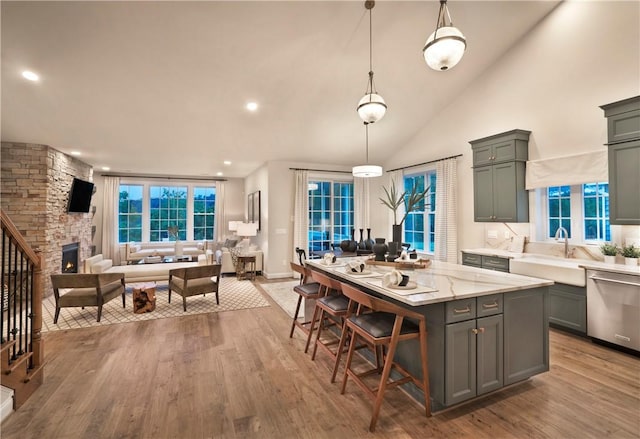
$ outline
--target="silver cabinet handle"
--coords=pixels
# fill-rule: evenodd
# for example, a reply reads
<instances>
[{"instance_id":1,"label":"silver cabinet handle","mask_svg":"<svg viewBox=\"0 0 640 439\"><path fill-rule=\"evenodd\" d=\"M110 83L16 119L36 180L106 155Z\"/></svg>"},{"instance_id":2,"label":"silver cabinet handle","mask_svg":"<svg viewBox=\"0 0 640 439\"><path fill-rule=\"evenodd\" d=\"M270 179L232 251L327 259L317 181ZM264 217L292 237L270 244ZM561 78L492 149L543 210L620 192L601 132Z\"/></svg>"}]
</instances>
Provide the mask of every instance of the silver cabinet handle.
<instances>
[{"instance_id":1,"label":"silver cabinet handle","mask_svg":"<svg viewBox=\"0 0 640 439\"><path fill-rule=\"evenodd\" d=\"M494 301L494 302L489 304L483 303L482 306L485 309L499 308L497 307L499 306L497 302L498 301Z\"/></svg>"},{"instance_id":2,"label":"silver cabinet handle","mask_svg":"<svg viewBox=\"0 0 640 439\"><path fill-rule=\"evenodd\" d=\"M467 308L461 310L456 308L454 308L454 313L457 314L469 313L471 311L469 306L465 307Z\"/></svg>"},{"instance_id":3,"label":"silver cabinet handle","mask_svg":"<svg viewBox=\"0 0 640 439\"><path fill-rule=\"evenodd\" d=\"M595 281L601 281L615 283L640 287L640 284L638 283L631 282L614 279L598 277L599 276L592 276L589 278Z\"/></svg>"},{"instance_id":4,"label":"silver cabinet handle","mask_svg":"<svg viewBox=\"0 0 640 439\"><path fill-rule=\"evenodd\" d=\"M485 332L485 328L481 327L476 329L475 328L471 330L472 333L476 335L480 333L484 333Z\"/></svg>"}]
</instances>

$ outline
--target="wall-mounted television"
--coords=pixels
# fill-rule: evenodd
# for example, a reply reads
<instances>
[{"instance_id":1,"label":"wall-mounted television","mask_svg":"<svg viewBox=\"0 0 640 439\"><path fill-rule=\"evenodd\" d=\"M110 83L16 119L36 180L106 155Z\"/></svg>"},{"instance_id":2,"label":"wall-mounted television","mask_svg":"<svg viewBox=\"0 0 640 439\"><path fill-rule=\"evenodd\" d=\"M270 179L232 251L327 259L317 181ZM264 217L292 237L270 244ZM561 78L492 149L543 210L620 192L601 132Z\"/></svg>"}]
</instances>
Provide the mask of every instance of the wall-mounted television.
<instances>
[{"instance_id":1,"label":"wall-mounted television","mask_svg":"<svg viewBox=\"0 0 640 439\"><path fill-rule=\"evenodd\" d=\"M90 210L91 199L94 188L94 183L75 178L74 178L70 189L68 207L67 212L75 212L88 213Z\"/></svg>"}]
</instances>

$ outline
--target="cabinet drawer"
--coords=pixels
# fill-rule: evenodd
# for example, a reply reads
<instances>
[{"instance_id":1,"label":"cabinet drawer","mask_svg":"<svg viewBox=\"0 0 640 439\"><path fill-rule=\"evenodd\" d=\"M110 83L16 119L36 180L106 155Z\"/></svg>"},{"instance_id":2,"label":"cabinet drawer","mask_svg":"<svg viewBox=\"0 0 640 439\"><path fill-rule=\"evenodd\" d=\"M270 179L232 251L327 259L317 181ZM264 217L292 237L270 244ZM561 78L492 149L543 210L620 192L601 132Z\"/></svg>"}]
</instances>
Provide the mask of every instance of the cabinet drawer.
<instances>
[{"instance_id":1,"label":"cabinet drawer","mask_svg":"<svg viewBox=\"0 0 640 439\"><path fill-rule=\"evenodd\" d=\"M506 272L509 272L509 258L503 258L492 256L482 256L482 268L489 269Z\"/></svg>"},{"instance_id":2,"label":"cabinet drawer","mask_svg":"<svg viewBox=\"0 0 640 439\"><path fill-rule=\"evenodd\" d=\"M481 255L476 254L472 254L463 252L462 255L462 261L463 265L467 265L472 266L481 267L482 263L482 259Z\"/></svg>"},{"instance_id":3,"label":"cabinet drawer","mask_svg":"<svg viewBox=\"0 0 640 439\"><path fill-rule=\"evenodd\" d=\"M503 313L503 294L494 294L492 295L482 296L476 298L476 313L477 317L481 317Z\"/></svg>"},{"instance_id":4,"label":"cabinet drawer","mask_svg":"<svg viewBox=\"0 0 640 439\"><path fill-rule=\"evenodd\" d=\"M640 109L637 109L608 117L608 143L616 143L640 138Z\"/></svg>"},{"instance_id":5,"label":"cabinet drawer","mask_svg":"<svg viewBox=\"0 0 640 439\"><path fill-rule=\"evenodd\" d=\"M476 317L476 298L472 298L468 299L462 299L446 303L445 310L446 315L445 318L446 323L450 323L462 321L474 318Z\"/></svg>"}]
</instances>

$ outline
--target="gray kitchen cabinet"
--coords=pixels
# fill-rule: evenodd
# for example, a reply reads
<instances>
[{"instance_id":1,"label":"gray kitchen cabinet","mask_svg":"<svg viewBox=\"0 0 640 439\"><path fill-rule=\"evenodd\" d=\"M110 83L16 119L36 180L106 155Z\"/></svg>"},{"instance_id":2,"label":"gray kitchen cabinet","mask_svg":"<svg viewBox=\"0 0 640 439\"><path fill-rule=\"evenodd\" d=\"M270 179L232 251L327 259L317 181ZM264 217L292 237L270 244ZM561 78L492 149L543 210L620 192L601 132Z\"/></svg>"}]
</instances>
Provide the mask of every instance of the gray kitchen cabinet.
<instances>
[{"instance_id":1,"label":"gray kitchen cabinet","mask_svg":"<svg viewBox=\"0 0 640 439\"><path fill-rule=\"evenodd\" d=\"M638 189L640 185L640 96L627 99L601 106L607 119L608 135L608 157L610 224L627 225L640 225L640 193Z\"/></svg>"},{"instance_id":2,"label":"gray kitchen cabinet","mask_svg":"<svg viewBox=\"0 0 640 439\"><path fill-rule=\"evenodd\" d=\"M447 322L452 316L455 323L448 323L445 328L445 404L448 406L503 387L503 334L502 295L498 294L490 296L480 297L476 299L469 299L450 302L452 306L447 308ZM457 321L466 312L474 317L477 313L492 314L486 317L474 318L462 321ZM473 309L477 306L478 310Z\"/></svg>"},{"instance_id":3,"label":"gray kitchen cabinet","mask_svg":"<svg viewBox=\"0 0 640 439\"><path fill-rule=\"evenodd\" d=\"M474 178L474 218L476 222L528 222L528 194L525 188L525 164L528 157L528 141L530 132L522 130L513 130L504 133L472 141Z\"/></svg>"},{"instance_id":4,"label":"gray kitchen cabinet","mask_svg":"<svg viewBox=\"0 0 640 439\"><path fill-rule=\"evenodd\" d=\"M475 253L462 252L462 264L496 271L509 272L509 259L496 256L473 254Z\"/></svg>"},{"instance_id":5,"label":"gray kitchen cabinet","mask_svg":"<svg viewBox=\"0 0 640 439\"><path fill-rule=\"evenodd\" d=\"M504 294L504 385L509 385L528 378L532 376L549 370L548 307L548 289L544 287Z\"/></svg>"},{"instance_id":6,"label":"gray kitchen cabinet","mask_svg":"<svg viewBox=\"0 0 640 439\"><path fill-rule=\"evenodd\" d=\"M549 323L556 327L567 329L580 334L586 334L587 326L586 315L587 311L586 294L586 288L563 284L556 283L549 287Z\"/></svg>"}]
</instances>

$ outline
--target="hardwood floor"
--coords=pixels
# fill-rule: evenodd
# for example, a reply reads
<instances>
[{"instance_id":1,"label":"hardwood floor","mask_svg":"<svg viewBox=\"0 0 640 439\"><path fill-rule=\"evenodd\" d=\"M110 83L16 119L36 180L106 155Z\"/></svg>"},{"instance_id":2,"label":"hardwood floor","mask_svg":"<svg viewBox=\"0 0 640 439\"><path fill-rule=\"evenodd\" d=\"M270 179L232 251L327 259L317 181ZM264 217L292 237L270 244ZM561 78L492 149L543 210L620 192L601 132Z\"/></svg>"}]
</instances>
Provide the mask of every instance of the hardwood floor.
<instances>
[{"instance_id":1,"label":"hardwood floor","mask_svg":"<svg viewBox=\"0 0 640 439\"><path fill-rule=\"evenodd\" d=\"M344 396L339 394L340 383L329 384L331 364L327 355L318 355L315 363L303 352L305 339L298 330L292 340L288 338L290 319L273 301L271 307L165 319L48 333L44 334L46 356L45 383L28 402L1 425L1 438L374 438L530 438L640 438L640 359L552 329L551 334L551 371L476 401L426 418L418 405L396 388L386 394L375 435L368 432L372 403L351 381Z\"/></svg>"}]
</instances>

